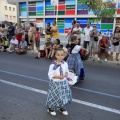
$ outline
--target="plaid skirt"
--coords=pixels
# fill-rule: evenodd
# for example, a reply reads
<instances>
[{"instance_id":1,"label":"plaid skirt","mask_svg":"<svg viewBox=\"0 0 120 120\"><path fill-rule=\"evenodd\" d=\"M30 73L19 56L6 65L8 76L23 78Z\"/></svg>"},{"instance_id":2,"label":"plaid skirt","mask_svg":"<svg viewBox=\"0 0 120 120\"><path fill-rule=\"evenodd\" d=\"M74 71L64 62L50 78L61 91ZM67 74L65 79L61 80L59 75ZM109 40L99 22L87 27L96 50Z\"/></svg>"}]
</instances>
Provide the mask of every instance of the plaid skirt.
<instances>
[{"instance_id":1,"label":"plaid skirt","mask_svg":"<svg viewBox=\"0 0 120 120\"><path fill-rule=\"evenodd\" d=\"M83 79L85 75L84 72L84 70L81 58L79 53L73 53L75 54L70 54L66 62L68 63L68 66L69 70L73 70L74 72L78 77L78 83L82 77Z\"/></svg>"},{"instance_id":2,"label":"plaid skirt","mask_svg":"<svg viewBox=\"0 0 120 120\"><path fill-rule=\"evenodd\" d=\"M46 103L47 108L50 108L54 110L58 110L59 108L63 108L63 106L70 102L71 100L72 102L72 96L70 87L67 81L67 80L62 81L58 82L54 82L53 80L50 80L49 87L50 87L48 93Z\"/></svg>"}]
</instances>

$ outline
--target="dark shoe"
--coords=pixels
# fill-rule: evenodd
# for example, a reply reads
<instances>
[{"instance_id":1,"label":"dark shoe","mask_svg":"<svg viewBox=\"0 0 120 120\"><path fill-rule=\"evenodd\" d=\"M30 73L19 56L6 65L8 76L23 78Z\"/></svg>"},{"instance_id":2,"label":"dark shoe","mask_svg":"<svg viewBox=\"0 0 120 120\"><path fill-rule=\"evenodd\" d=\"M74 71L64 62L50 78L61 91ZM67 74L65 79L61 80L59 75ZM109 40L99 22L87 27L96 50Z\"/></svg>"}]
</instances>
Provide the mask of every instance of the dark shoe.
<instances>
[{"instance_id":1,"label":"dark shoe","mask_svg":"<svg viewBox=\"0 0 120 120\"><path fill-rule=\"evenodd\" d=\"M41 59L38 57L38 56L34 58L36 59Z\"/></svg>"}]
</instances>

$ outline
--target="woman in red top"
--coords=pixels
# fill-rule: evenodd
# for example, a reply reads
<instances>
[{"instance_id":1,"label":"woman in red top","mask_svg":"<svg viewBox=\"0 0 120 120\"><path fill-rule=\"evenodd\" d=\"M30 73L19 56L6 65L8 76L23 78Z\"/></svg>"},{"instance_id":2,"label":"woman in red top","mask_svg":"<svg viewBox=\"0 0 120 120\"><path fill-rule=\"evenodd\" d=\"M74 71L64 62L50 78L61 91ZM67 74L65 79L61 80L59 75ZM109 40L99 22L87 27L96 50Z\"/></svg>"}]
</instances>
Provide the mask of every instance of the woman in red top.
<instances>
[{"instance_id":1,"label":"woman in red top","mask_svg":"<svg viewBox=\"0 0 120 120\"><path fill-rule=\"evenodd\" d=\"M18 23L16 30L15 31L17 41L18 39L19 45L22 40L22 27L21 29L19 24Z\"/></svg>"},{"instance_id":2,"label":"woman in red top","mask_svg":"<svg viewBox=\"0 0 120 120\"><path fill-rule=\"evenodd\" d=\"M35 36L35 40L37 51L41 50L40 49L40 34L38 26L36 29Z\"/></svg>"},{"instance_id":3,"label":"woman in red top","mask_svg":"<svg viewBox=\"0 0 120 120\"><path fill-rule=\"evenodd\" d=\"M107 61L108 55L108 41L106 36L104 35L103 35L101 40L99 41L98 48L98 60L100 60L100 55L101 53L105 53L105 61Z\"/></svg>"}]
</instances>

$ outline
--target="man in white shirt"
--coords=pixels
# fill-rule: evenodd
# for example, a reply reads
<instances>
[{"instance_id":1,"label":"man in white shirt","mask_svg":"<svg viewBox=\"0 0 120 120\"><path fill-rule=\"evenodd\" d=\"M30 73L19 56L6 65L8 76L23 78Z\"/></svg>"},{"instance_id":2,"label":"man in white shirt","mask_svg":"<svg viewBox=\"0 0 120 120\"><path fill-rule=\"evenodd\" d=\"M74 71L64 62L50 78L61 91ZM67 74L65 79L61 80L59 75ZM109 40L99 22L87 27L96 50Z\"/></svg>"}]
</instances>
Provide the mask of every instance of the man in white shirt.
<instances>
[{"instance_id":1,"label":"man in white shirt","mask_svg":"<svg viewBox=\"0 0 120 120\"><path fill-rule=\"evenodd\" d=\"M15 37L14 35L10 42L10 47L6 50L11 53L16 49L14 48L18 47L18 41Z\"/></svg>"},{"instance_id":2,"label":"man in white shirt","mask_svg":"<svg viewBox=\"0 0 120 120\"><path fill-rule=\"evenodd\" d=\"M75 28L73 30L73 35L77 36L78 41L79 39L79 44L81 44L81 36L82 28L80 27L80 23L77 23Z\"/></svg>"},{"instance_id":3,"label":"man in white shirt","mask_svg":"<svg viewBox=\"0 0 120 120\"><path fill-rule=\"evenodd\" d=\"M86 27L84 28L85 38L83 47L84 47L86 50L88 45L89 47L90 39L90 31L94 28L89 25L92 23L88 22Z\"/></svg>"}]
</instances>

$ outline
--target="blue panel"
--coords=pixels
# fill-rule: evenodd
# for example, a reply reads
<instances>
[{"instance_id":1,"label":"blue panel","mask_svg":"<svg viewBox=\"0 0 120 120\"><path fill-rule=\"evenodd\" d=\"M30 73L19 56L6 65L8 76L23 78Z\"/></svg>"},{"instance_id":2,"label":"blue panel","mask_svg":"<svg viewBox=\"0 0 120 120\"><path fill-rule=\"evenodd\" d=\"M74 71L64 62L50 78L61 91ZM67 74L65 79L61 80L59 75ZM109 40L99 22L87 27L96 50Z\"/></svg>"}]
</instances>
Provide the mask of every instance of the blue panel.
<instances>
[{"instance_id":1,"label":"blue panel","mask_svg":"<svg viewBox=\"0 0 120 120\"><path fill-rule=\"evenodd\" d=\"M89 16L90 15L93 15L94 14L93 11L89 10L91 11L88 11Z\"/></svg>"},{"instance_id":2,"label":"blue panel","mask_svg":"<svg viewBox=\"0 0 120 120\"><path fill-rule=\"evenodd\" d=\"M65 18L65 23L72 23L72 20L74 20L74 18Z\"/></svg>"},{"instance_id":3,"label":"blue panel","mask_svg":"<svg viewBox=\"0 0 120 120\"><path fill-rule=\"evenodd\" d=\"M72 26L72 24L70 23L65 23L65 28L71 28Z\"/></svg>"},{"instance_id":4,"label":"blue panel","mask_svg":"<svg viewBox=\"0 0 120 120\"><path fill-rule=\"evenodd\" d=\"M74 4L75 5L76 4L76 0L66 0L65 4L68 5L73 5Z\"/></svg>"},{"instance_id":5,"label":"blue panel","mask_svg":"<svg viewBox=\"0 0 120 120\"><path fill-rule=\"evenodd\" d=\"M21 4L20 2L20 7L26 7L26 2L22 2Z\"/></svg>"},{"instance_id":6,"label":"blue panel","mask_svg":"<svg viewBox=\"0 0 120 120\"><path fill-rule=\"evenodd\" d=\"M21 16L27 16L27 12L25 11L26 12L21 12Z\"/></svg>"},{"instance_id":7,"label":"blue panel","mask_svg":"<svg viewBox=\"0 0 120 120\"><path fill-rule=\"evenodd\" d=\"M51 2L50 1L46 1L45 4L47 6L51 5Z\"/></svg>"},{"instance_id":8,"label":"blue panel","mask_svg":"<svg viewBox=\"0 0 120 120\"><path fill-rule=\"evenodd\" d=\"M88 6L86 5L82 5L78 4L77 7L77 9L88 9Z\"/></svg>"},{"instance_id":9,"label":"blue panel","mask_svg":"<svg viewBox=\"0 0 120 120\"><path fill-rule=\"evenodd\" d=\"M120 8L120 3L118 3L118 8Z\"/></svg>"},{"instance_id":10,"label":"blue panel","mask_svg":"<svg viewBox=\"0 0 120 120\"><path fill-rule=\"evenodd\" d=\"M77 22L80 22L80 24L84 23L88 23L88 18L79 18L78 17Z\"/></svg>"},{"instance_id":11,"label":"blue panel","mask_svg":"<svg viewBox=\"0 0 120 120\"><path fill-rule=\"evenodd\" d=\"M103 32L105 35L108 30L99 30L102 32ZM113 30L110 30L110 34L112 34Z\"/></svg>"},{"instance_id":12,"label":"blue panel","mask_svg":"<svg viewBox=\"0 0 120 120\"><path fill-rule=\"evenodd\" d=\"M43 11L45 9L42 7L37 7L36 10L39 11Z\"/></svg>"},{"instance_id":13,"label":"blue panel","mask_svg":"<svg viewBox=\"0 0 120 120\"><path fill-rule=\"evenodd\" d=\"M46 18L45 21L45 23L50 22L51 23L56 19L54 18Z\"/></svg>"},{"instance_id":14,"label":"blue panel","mask_svg":"<svg viewBox=\"0 0 120 120\"><path fill-rule=\"evenodd\" d=\"M59 29L59 33L64 33L64 29Z\"/></svg>"},{"instance_id":15,"label":"blue panel","mask_svg":"<svg viewBox=\"0 0 120 120\"><path fill-rule=\"evenodd\" d=\"M36 6L38 7L39 6L43 6L43 1L39 2L36 2Z\"/></svg>"}]
</instances>

